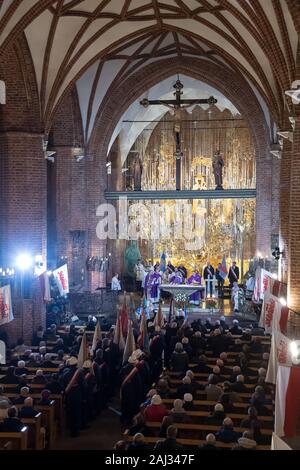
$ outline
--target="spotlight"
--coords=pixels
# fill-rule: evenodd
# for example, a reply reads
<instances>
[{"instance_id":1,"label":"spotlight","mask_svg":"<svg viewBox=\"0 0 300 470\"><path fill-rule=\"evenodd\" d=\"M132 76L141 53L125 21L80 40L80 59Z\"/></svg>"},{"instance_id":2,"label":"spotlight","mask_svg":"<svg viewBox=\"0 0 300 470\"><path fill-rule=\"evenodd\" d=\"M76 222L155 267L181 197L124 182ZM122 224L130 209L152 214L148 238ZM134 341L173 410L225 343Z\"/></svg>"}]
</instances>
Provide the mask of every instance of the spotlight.
<instances>
[{"instance_id":1,"label":"spotlight","mask_svg":"<svg viewBox=\"0 0 300 470\"><path fill-rule=\"evenodd\" d=\"M48 160L52 162L53 164L55 161L54 155L57 153L54 151L45 151L44 155L46 160Z\"/></svg>"},{"instance_id":2,"label":"spotlight","mask_svg":"<svg viewBox=\"0 0 300 470\"><path fill-rule=\"evenodd\" d=\"M33 261L30 255L25 253L24 253L22 254L21 254L17 257L16 262L17 267L21 270L24 271L28 269L32 266L33 262Z\"/></svg>"},{"instance_id":3,"label":"spotlight","mask_svg":"<svg viewBox=\"0 0 300 470\"><path fill-rule=\"evenodd\" d=\"M50 270L48 272L47 270L47 275L50 276L54 273Z\"/></svg>"},{"instance_id":4,"label":"spotlight","mask_svg":"<svg viewBox=\"0 0 300 470\"><path fill-rule=\"evenodd\" d=\"M278 279L278 275L276 273L272 273L272 277L275 281L276 280Z\"/></svg>"},{"instance_id":5,"label":"spotlight","mask_svg":"<svg viewBox=\"0 0 300 470\"><path fill-rule=\"evenodd\" d=\"M300 342L299 340L295 340L291 342L290 346L290 350L292 358L292 361L294 365L299 365L300 363Z\"/></svg>"},{"instance_id":6,"label":"spotlight","mask_svg":"<svg viewBox=\"0 0 300 470\"><path fill-rule=\"evenodd\" d=\"M292 88L289 90L285 91L285 94L290 97L292 98L292 100L293 104L297 104L296 105L300 103L300 80L297 80L292 83Z\"/></svg>"},{"instance_id":7,"label":"spotlight","mask_svg":"<svg viewBox=\"0 0 300 470\"><path fill-rule=\"evenodd\" d=\"M279 300L279 302L282 304L280 305L287 306L287 302L282 296Z\"/></svg>"}]
</instances>

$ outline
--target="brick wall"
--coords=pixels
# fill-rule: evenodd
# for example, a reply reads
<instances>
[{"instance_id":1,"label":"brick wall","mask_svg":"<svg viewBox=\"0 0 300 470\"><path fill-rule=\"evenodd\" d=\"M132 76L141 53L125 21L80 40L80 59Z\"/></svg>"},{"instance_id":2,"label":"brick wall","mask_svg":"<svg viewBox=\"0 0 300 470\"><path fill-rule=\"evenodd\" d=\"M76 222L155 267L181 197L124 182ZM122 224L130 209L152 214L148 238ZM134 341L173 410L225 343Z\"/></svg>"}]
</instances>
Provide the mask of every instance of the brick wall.
<instances>
[{"instance_id":1,"label":"brick wall","mask_svg":"<svg viewBox=\"0 0 300 470\"><path fill-rule=\"evenodd\" d=\"M281 280L287 284L288 278L288 256L289 218L289 210L290 188L291 166L292 151L293 145L289 140L284 140L283 149L280 172L280 248L283 253L281 260Z\"/></svg>"}]
</instances>

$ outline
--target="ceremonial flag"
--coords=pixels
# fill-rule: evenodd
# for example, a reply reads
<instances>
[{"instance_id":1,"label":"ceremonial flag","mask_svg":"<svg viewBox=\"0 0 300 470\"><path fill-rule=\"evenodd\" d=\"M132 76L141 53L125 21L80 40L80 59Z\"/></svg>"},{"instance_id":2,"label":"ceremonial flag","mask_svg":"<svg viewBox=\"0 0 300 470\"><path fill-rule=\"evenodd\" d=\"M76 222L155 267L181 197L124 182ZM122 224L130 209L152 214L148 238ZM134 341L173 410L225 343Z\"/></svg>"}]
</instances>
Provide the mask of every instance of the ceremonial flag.
<instances>
[{"instance_id":1,"label":"ceremonial flag","mask_svg":"<svg viewBox=\"0 0 300 470\"><path fill-rule=\"evenodd\" d=\"M120 351L123 351L125 347L125 343L121 325L120 316L118 315L117 319L116 328L114 334L114 338L113 342L118 345Z\"/></svg>"},{"instance_id":2,"label":"ceremonial flag","mask_svg":"<svg viewBox=\"0 0 300 470\"><path fill-rule=\"evenodd\" d=\"M226 262L225 256L223 256L222 263L218 265L219 276L223 278L225 280L228 274L228 272Z\"/></svg>"},{"instance_id":3,"label":"ceremonial flag","mask_svg":"<svg viewBox=\"0 0 300 470\"><path fill-rule=\"evenodd\" d=\"M10 285L7 285L0 288L0 325L2 325L10 322L14 319L13 314L12 304L11 293L11 289Z\"/></svg>"},{"instance_id":4,"label":"ceremonial flag","mask_svg":"<svg viewBox=\"0 0 300 470\"><path fill-rule=\"evenodd\" d=\"M296 367L290 367L278 366L275 401L275 433L280 437L284 436L289 438L296 437L297 423L299 412L300 400L299 402L300 390L300 368Z\"/></svg>"},{"instance_id":5,"label":"ceremonial flag","mask_svg":"<svg viewBox=\"0 0 300 470\"><path fill-rule=\"evenodd\" d=\"M124 302L120 310L120 314L119 314L122 331L123 337L125 337L127 336L128 324L128 307L127 307L125 299L124 298Z\"/></svg>"},{"instance_id":6,"label":"ceremonial flag","mask_svg":"<svg viewBox=\"0 0 300 470\"><path fill-rule=\"evenodd\" d=\"M156 315L154 319L154 326L160 326L158 327L163 328L164 324L164 318L161 307L161 304L159 304L158 310Z\"/></svg>"},{"instance_id":7,"label":"ceremonial flag","mask_svg":"<svg viewBox=\"0 0 300 470\"><path fill-rule=\"evenodd\" d=\"M96 349L98 342L102 339L101 330L100 322L98 320L95 328L93 338L92 347L91 349L93 353Z\"/></svg>"},{"instance_id":8,"label":"ceremonial flag","mask_svg":"<svg viewBox=\"0 0 300 470\"><path fill-rule=\"evenodd\" d=\"M278 435L273 432L272 435L271 449L272 451L287 450L292 450L292 448L287 445Z\"/></svg>"},{"instance_id":9,"label":"ceremonial flag","mask_svg":"<svg viewBox=\"0 0 300 470\"><path fill-rule=\"evenodd\" d=\"M171 323L174 317L174 300L172 297L170 304L169 315L168 319L168 323Z\"/></svg>"},{"instance_id":10,"label":"ceremonial flag","mask_svg":"<svg viewBox=\"0 0 300 470\"><path fill-rule=\"evenodd\" d=\"M79 368L83 366L83 364L89 357L89 353L88 349L86 336L86 332L84 332L82 339L78 356L78 366Z\"/></svg>"},{"instance_id":11,"label":"ceremonial flag","mask_svg":"<svg viewBox=\"0 0 300 470\"><path fill-rule=\"evenodd\" d=\"M51 295L50 286L49 277L46 271L39 276L39 277L42 294L44 302L50 302L51 300Z\"/></svg>"},{"instance_id":12,"label":"ceremonial flag","mask_svg":"<svg viewBox=\"0 0 300 470\"><path fill-rule=\"evenodd\" d=\"M149 339L147 327L147 321L146 316L144 310L141 315L140 332L139 338L138 339L138 343L141 349L145 352L149 351Z\"/></svg>"},{"instance_id":13,"label":"ceremonial flag","mask_svg":"<svg viewBox=\"0 0 300 470\"><path fill-rule=\"evenodd\" d=\"M128 360L128 359L135 350L136 349L135 345L135 341L133 332L132 323L129 319L128 321L128 331L123 357L123 364L125 364Z\"/></svg>"},{"instance_id":14,"label":"ceremonial flag","mask_svg":"<svg viewBox=\"0 0 300 470\"><path fill-rule=\"evenodd\" d=\"M259 326L264 327L267 334L271 333L274 331L279 331L284 334L287 330L287 325L289 314L289 308L284 306L279 302L278 298L273 295L269 292L265 292L264 297L261 316L259 323Z\"/></svg>"},{"instance_id":15,"label":"ceremonial flag","mask_svg":"<svg viewBox=\"0 0 300 470\"><path fill-rule=\"evenodd\" d=\"M271 344L271 348L266 378L266 382L275 384L278 370L278 366L292 366L292 358L290 346L291 340L284 335L279 331L273 331Z\"/></svg>"},{"instance_id":16,"label":"ceremonial flag","mask_svg":"<svg viewBox=\"0 0 300 470\"><path fill-rule=\"evenodd\" d=\"M61 267L54 271L53 270L53 275L55 279L61 296L66 296L69 292L69 291L68 269L67 264L66 264Z\"/></svg>"},{"instance_id":17,"label":"ceremonial flag","mask_svg":"<svg viewBox=\"0 0 300 470\"><path fill-rule=\"evenodd\" d=\"M5 341L0 340L0 364L6 364L6 346L4 342Z\"/></svg>"},{"instance_id":18,"label":"ceremonial flag","mask_svg":"<svg viewBox=\"0 0 300 470\"><path fill-rule=\"evenodd\" d=\"M160 271L162 271L164 273L166 270L166 257L165 253L162 253L160 260Z\"/></svg>"}]
</instances>

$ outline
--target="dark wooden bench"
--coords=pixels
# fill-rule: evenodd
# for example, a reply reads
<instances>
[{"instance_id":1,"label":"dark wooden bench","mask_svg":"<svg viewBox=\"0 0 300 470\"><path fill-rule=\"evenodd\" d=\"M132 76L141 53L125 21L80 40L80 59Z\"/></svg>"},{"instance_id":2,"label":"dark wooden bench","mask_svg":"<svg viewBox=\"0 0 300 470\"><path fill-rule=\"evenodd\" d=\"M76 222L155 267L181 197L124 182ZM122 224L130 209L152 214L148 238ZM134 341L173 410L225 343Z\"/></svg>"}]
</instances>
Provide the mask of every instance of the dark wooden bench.
<instances>
[{"instance_id":1,"label":"dark wooden bench","mask_svg":"<svg viewBox=\"0 0 300 470\"><path fill-rule=\"evenodd\" d=\"M20 432L14 433L0 432L0 448L8 442L10 442L12 446L12 450L27 450L28 436L28 430L27 426L24 426Z\"/></svg>"}]
</instances>

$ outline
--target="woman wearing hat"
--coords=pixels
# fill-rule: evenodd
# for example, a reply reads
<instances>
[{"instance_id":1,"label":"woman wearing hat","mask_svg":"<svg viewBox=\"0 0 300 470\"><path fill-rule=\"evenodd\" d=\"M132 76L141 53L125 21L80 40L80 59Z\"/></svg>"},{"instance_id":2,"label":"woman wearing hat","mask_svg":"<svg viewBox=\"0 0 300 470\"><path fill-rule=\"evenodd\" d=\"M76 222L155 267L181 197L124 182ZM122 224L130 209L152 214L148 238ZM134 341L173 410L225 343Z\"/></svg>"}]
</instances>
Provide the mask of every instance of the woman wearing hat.
<instances>
[{"instance_id":1,"label":"woman wearing hat","mask_svg":"<svg viewBox=\"0 0 300 470\"><path fill-rule=\"evenodd\" d=\"M169 414L167 409L166 408L162 403L162 398L158 395L154 395L151 400L151 404L146 408L144 413L145 415L146 422L161 422L165 416Z\"/></svg>"}]
</instances>

